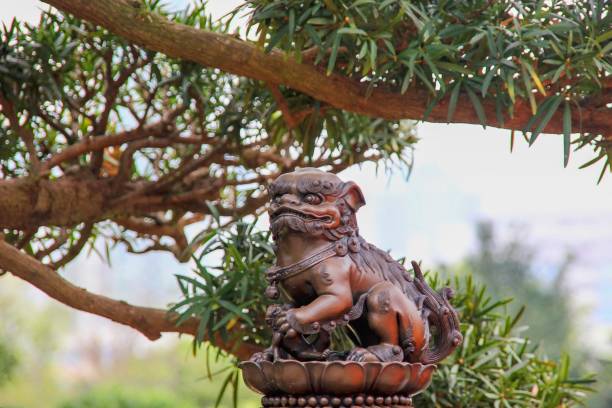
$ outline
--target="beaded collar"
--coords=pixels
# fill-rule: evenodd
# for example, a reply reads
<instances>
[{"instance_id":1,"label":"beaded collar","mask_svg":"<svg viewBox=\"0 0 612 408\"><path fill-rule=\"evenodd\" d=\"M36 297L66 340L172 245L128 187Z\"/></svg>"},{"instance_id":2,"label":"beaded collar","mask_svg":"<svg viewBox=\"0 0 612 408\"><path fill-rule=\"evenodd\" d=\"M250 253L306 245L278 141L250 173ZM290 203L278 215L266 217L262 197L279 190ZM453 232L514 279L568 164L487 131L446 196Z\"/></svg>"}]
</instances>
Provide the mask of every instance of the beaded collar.
<instances>
[{"instance_id":1,"label":"beaded collar","mask_svg":"<svg viewBox=\"0 0 612 408\"><path fill-rule=\"evenodd\" d=\"M335 242L332 242L313 254L295 263L283 267L275 266L270 267L266 273L266 278L269 282L269 286L266 291L266 297L273 299L277 299L279 295L277 287L278 283L290 277L295 276L327 259L336 256L343 256L347 254L347 248L346 239L342 239Z\"/></svg>"}]
</instances>

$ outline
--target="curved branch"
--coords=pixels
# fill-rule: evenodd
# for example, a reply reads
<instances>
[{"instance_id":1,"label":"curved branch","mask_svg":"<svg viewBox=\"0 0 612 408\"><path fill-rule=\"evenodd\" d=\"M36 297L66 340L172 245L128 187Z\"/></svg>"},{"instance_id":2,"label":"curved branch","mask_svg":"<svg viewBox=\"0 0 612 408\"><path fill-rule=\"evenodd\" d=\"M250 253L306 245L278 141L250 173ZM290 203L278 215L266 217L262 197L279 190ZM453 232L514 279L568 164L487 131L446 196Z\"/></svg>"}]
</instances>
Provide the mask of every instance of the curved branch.
<instances>
[{"instance_id":1,"label":"curved branch","mask_svg":"<svg viewBox=\"0 0 612 408\"><path fill-rule=\"evenodd\" d=\"M120 145L127 142L148 137L153 134L158 134L162 127L162 122L151 125L133 129L113 135L93 137L88 137L60 151L42 164L42 171L48 171L61 163L75 158L83 154L90 152L103 150L108 147Z\"/></svg>"},{"instance_id":2,"label":"curved branch","mask_svg":"<svg viewBox=\"0 0 612 408\"><path fill-rule=\"evenodd\" d=\"M368 97L366 85L337 74L327 75L315 66L301 63L281 52L275 51L266 53L255 45L225 34L211 32L172 22L162 16L145 10L139 0L43 0L47 3L78 17L100 25L128 40L173 57L192 61L238 75L264 81L268 83L285 85L341 109L361 114L388 119L421 119L427 107L428 94L423 90L410 90L403 95L380 88L374 89ZM583 123L582 132L602 134L612 138L612 120L607 108L583 107L582 112L573 112L575 123ZM528 103L516 103L514 117L508 118L502 124L497 121L494 101L488 100L483 104L488 125L497 127L521 130L532 115ZM461 95L453 119L455 123L479 124L479 119L468 97ZM443 101L432 110L428 117L430 122L447 122L448 101ZM557 112L543 131L550 133L563 134L562 112Z\"/></svg>"},{"instance_id":3,"label":"curved branch","mask_svg":"<svg viewBox=\"0 0 612 408\"><path fill-rule=\"evenodd\" d=\"M137 306L90 292L83 288L77 287L60 276L57 272L43 264L34 258L20 251L0 238L0 269L10 272L14 275L28 282L59 302L76 309L104 317L137 330L151 340L157 340L165 333L175 333L195 335L197 331L199 320L195 318L190 318L179 326L176 325L178 316L161 309ZM224 342L220 337L214 339L214 344L224 350L235 355L241 359L247 359L255 352L260 351L260 347L249 343L232 341Z\"/></svg>"}]
</instances>

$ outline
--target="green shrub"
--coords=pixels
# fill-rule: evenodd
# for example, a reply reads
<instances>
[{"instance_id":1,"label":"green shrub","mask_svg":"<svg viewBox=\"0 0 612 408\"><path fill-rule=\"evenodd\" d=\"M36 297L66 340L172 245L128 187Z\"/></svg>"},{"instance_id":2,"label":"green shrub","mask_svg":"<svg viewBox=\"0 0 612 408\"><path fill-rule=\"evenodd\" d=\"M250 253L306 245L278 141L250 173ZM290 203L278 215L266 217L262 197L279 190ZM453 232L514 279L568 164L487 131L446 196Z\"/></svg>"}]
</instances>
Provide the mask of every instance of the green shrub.
<instances>
[{"instance_id":1,"label":"green shrub","mask_svg":"<svg viewBox=\"0 0 612 408\"><path fill-rule=\"evenodd\" d=\"M173 394L167 391L157 390L149 390L124 389L116 387L106 387L94 389L84 393L76 398L60 405L59 408L196 408L194 404L178 398Z\"/></svg>"},{"instance_id":2,"label":"green shrub","mask_svg":"<svg viewBox=\"0 0 612 408\"><path fill-rule=\"evenodd\" d=\"M550 360L537 355L537 346L521 335L517 326L525 309L523 306L515 316L509 315L506 310L511 299L495 300L490 297L485 286L474 283L472 277L468 276L455 278L451 285L458 292L453 303L459 311L464 341L457 351L441 364L430 387L421 395L417 397L417 407L564 407L582 405L593 381L592 377L574 379L570 377L570 357L564 354L559 361ZM432 287L444 286L433 277Z\"/></svg>"},{"instance_id":3,"label":"green shrub","mask_svg":"<svg viewBox=\"0 0 612 408\"><path fill-rule=\"evenodd\" d=\"M570 359L566 354L557 361L541 357L536 350L538 345L529 341L518 326L525 308L513 315L507 311L511 299L495 300L488 294L485 286L474 282L470 274L455 277L452 282L440 280L436 274L429 274L430 285L435 288L450 286L457 292L452 304L459 310L464 342L455 353L441 364L428 390L417 398L419 407L565 407L582 405L593 381L592 377L574 379L570 377ZM197 267L195 278L178 276L185 299L174 307L183 317L196 316L201 318L202 324L194 344L198 345L213 332L220 332L224 337L260 345L269 341L269 334L264 323L263 272L273 260L268 234L253 232L253 225L240 224L235 227L206 236L206 244L200 256L194 258ZM221 259L221 264L212 267L203 265L203 256L218 252L211 259ZM231 372L224 383L231 385L236 384ZM229 388L223 387L222 392Z\"/></svg>"}]
</instances>

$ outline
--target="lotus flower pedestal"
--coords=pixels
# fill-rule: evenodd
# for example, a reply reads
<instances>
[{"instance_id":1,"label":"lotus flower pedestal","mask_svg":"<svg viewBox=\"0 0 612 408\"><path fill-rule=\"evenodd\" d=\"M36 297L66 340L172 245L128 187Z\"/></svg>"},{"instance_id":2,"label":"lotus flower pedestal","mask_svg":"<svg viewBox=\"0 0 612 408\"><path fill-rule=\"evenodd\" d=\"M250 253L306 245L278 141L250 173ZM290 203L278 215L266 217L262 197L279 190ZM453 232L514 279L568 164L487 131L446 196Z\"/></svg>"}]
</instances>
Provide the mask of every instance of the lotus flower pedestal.
<instances>
[{"instance_id":1,"label":"lotus flower pedestal","mask_svg":"<svg viewBox=\"0 0 612 408\"><path fill-rule=\"evenodd\" d=\"M266 361L258 362L245 362L241 364L245 382L251 389L264 395L261 405L266 408L295 407L318 407L322 408L335 407L413 408L411 397L423 390L429 385L435 366L416 363L394 362L347 362L343 361L321 362L301 362L293 360L280 360L273 362Z\"/></svg>"}]
</instances>

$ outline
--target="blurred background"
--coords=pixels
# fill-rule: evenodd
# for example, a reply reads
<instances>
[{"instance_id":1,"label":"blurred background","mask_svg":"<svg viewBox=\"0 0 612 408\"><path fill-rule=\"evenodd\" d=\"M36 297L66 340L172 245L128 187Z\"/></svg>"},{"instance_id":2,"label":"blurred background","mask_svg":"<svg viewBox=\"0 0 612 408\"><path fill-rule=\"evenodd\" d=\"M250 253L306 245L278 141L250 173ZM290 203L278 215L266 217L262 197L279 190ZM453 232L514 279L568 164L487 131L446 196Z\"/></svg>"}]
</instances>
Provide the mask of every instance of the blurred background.
<instances>
[{"instance_id":1,"label":"blurred background","mask_svg":"<svg viewBox=\"0 0 612 408\"><path fill-rule=\"evenodd\" d=\"M532 147L518 142L511 154L508 131L465 125L419 124L413 170L389 174L370 165L351 168L340 174L346 180L355 180L362 188L368 204L358 214L362 236L398 257L421 260L426 268L450 274L472 273L499 298L513 297L512 311L526 303L525 330L545 355L555 358L563 351L570 352L575 370L599 373L596 395L588 402L591 407L612 407L612 204L612 178L607 177L597 186L598 168L577 169L592 156L585 150L574 153L567 169L563 169L561 137L544 136ZM153 343L135 331L56 303L25 283L9 275L0 277L0 407L213 407L224 376L208 380L204 352L193 358L190 339L167 335ZM94 252L81 254L63 273L69 280L87 289L138 304L164 307L181 296L174 275L188 273L192 265L179 263L168 254L129 255L119 247L112 252L110 266ZM6 24L14 18L35 23L45 4L32 0L4 1L0 10L0 20ZM220 17L241 3L237 0L210 1L210 13ZM243 387L240 391L240 407L256 407L259 398ZM211 356L213 372L221 370L227 365ZM176 10L186 6L187 1L168 1ZM228 397L219 406L230 406Z\"/></svg>"}]
</instances>

